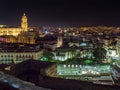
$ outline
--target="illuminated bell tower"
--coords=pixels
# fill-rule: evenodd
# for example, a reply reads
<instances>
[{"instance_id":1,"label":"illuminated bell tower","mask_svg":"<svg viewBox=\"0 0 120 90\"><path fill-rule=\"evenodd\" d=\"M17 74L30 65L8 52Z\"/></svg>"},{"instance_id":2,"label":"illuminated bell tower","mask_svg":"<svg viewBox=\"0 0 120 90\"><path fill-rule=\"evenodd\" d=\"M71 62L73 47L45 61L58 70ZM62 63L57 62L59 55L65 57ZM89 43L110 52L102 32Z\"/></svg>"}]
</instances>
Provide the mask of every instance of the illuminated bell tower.
<instances>
[{"instance_id":1,"label":"illuminated bell tower","mask_svg":"<svg viewBox=\"0 0 120 90\"><path fill-rule=\"evenodd\" d=\"M28 25L27 18L25 14L26 13L24 13L21 19L21 27L23 31L28 31Z\"/></svg>"},{"instance_id":2,"label":"illuminated bell tower","mask_svg":"<svg viewBox=\"0 0 120 90\"><path fill-rule=\"evenodd\" d=\"M63 44L63 40L62 36L58 36L57 39L57 48L62 46Z\"/></svg>"}]
</instances>

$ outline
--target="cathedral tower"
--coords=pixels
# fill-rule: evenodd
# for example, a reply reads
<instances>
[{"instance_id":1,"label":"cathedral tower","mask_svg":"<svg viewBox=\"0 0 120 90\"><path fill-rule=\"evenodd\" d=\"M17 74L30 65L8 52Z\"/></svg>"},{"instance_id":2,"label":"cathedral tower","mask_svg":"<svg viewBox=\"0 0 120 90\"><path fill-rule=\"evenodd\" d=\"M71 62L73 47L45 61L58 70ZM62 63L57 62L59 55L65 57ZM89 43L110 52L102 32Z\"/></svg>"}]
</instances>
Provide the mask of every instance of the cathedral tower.
<instances>
[{"instance_id":1,"label":"cathedral tower","mask_svg":"<svg viewBox=\"0 0 120 90\"><path fill-rule=\"evenodd\" d=\"M21 19L21 27L23 31L28 31L28 25L27 18L25 14L26 13L24 13Z\"/></svg>"},{"instance_id":2,"label":"cathedral tower","mask_svg":"<svg viewBox=\"0 0 120 90\"><path fill-rule=\"evenodd\" d=\"M62 36L58 36L57 39L57 47L61 47L63 43L63 39Z\"/></svg>"}]
</instances>

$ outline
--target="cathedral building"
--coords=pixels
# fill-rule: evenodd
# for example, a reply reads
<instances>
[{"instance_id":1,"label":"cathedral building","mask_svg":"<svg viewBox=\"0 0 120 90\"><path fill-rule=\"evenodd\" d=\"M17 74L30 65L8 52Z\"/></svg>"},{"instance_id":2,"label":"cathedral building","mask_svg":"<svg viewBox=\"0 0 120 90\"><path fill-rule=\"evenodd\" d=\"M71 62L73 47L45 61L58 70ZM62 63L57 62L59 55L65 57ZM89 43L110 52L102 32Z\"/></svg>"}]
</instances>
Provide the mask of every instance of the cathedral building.
<instances>
[{"instance_id":1,"label":"cathedral building","mask_svg":"<svg viewBox=\"0 0 120 90\"><path fill-rule=\"evenodd\" d=\"M35 36L36 36L34 32L29 32L28 29L28 23L27 18L25 14L26 13L24 13L21 19L21 27L17 28L11 27L7 27L0 25L0 42L13 43L18 43L31 44L35 44Z\"/></svg>"},{"instance_id":2,"label":"cathedral building","mask_svg":"<svg viewBox=\"0 0 120 90\"><path fill-rule=\"evenodd\" d=\"M0 27L0 36L4 36L8 35L13 36L18 36L21 32L25 32L28 31L28 25L27 18L25 14L26 13L24 13L21 19L21 27L17 28L11 27Z\"/></svg>"}]
</instances>

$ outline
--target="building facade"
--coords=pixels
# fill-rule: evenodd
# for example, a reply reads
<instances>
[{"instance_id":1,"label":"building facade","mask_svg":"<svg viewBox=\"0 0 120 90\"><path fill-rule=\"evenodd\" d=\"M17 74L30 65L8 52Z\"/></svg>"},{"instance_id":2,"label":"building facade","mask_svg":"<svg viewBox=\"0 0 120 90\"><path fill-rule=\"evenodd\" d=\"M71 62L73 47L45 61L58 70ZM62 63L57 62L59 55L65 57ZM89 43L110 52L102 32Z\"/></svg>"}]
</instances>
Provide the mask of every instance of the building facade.
<instances>
[{"instance_id":1,"label":"building facade","mask_svg":"<svg viewBox=\"0 0 120 90\"><path fill-rule=\"evenodd\" d=\"M116 50L117 48L117 53L119 56L120 59L120 39L118 39L117 41Z\"/></svg>"},{"instance_id":2,"label":"building facade","mask_svg":"<svg viewBox=\"0 0 120 90\"><path fill-rule=\"evenodd\" d=\"M54 54L53 58L54 60L65 61L69 59L71 59L75 57L79 52L79 50L77 49L72 49L68 47L63 48L62 46L61 48L57 48L57 49L53 51L53 56Z\"/></svg>"},{"instance_id":3,"label":"building facade","mask_svg":"<svg viewBox=\"0 0 120 90\"><path fill-rule=\"evenodd\" d=\"M4 51L0 52L0 64L9 64L16 63L14 64L22 62L29 59L39 60L43 55L43 51L34 51L36 50L28 51L23 50L25 51L19 51L13 50L15 51Z\"/></svg>"}]
</instances>

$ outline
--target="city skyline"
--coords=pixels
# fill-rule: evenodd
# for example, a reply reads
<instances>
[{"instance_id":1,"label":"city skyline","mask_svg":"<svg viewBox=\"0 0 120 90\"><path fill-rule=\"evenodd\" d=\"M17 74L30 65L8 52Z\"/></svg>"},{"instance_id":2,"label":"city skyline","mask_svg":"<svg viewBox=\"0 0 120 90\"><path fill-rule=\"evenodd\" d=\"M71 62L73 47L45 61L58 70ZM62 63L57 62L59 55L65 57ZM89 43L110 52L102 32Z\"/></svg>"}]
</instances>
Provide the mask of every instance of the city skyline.
<instances>
[{"instance_id":1,"label":"city skyline","mask_svg":"<svg viewBox=\"0 0 120 90\"><path fill-rule=\"evenodd\" d=\"M109 26L120 26L120 11L119 13L120 9L119 2L115 1L114 2L110 1L109 2L101 0L97 1L93 0L89 1L90 0L74 1L70 1L66 0L66 1L61 0L57 1L53 0L48 1L46 0L42 1L32 0L10 0L12 1L6 0L2 0L1 3L2 3L0 7L1 14L0 17L0 24L20 26L20 22L21 18L20 16L25 12L27 14L29 23L29 26L68 26L98 26L102 25Z\"/></svg>"},{"instance_id":2,"label":"city skyline","mask_svg":"<svg viewBox=\"0 0 120 90\"><path fill-rule=\"evenodd\" d=\"M91 0L67 1L69 0L43 0L45 1L39 0L1 0L0 11L1 11L0 16L0 90L13 90L12 87L16 90L42 90L39 88L45 88L49 90L110 90L120 90L120 11L120 7L119 2L105 1Z\"/></svg>"}]
</instances>

